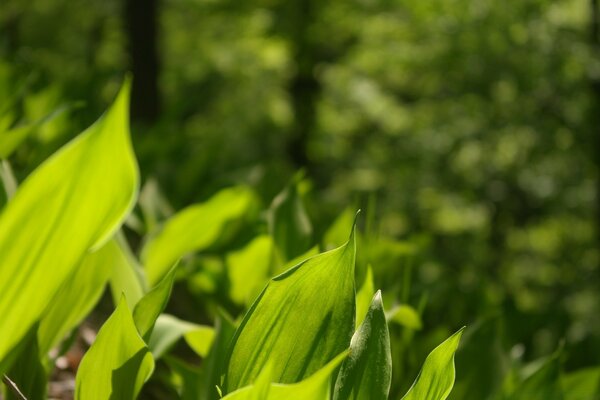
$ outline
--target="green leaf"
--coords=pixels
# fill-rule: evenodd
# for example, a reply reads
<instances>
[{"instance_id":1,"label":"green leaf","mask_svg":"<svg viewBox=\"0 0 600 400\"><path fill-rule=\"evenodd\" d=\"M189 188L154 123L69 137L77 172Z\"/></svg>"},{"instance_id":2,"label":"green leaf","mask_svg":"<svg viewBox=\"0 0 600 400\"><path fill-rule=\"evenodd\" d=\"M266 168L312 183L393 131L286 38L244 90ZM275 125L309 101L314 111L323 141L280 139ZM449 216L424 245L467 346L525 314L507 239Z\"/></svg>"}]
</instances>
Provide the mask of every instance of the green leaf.
<instances>
[{"instance_id":1,"label":"green leaf","mask_svg":"<svg viewBox=\"0 0 600 400\"><path fill-rule=\"evenodd\" d=\"M88 249L100 247L115 231L133 206L138 186L138 172L129 137L128 124L129 83L126 83L109 111L93 125L43 163L25 180L0 216L0 274L3 278L0 282L0 333L0 361L40 317L65 281L70 277Z\"/></svg>"},{"instance_id":2,"label":"green leaf","mask_svg":"<svg viewBox=\"0 0 600 400\"><path fill-rule=\"evenodd\" d=\"M189 347L198 355L204 358L208 355L214 340L215 335L215 331L213 327L199 325L198 328L187 332L184 334L184 338Z\"/></svg>"},{"instance_id":3,"label":"green leaf","mask_svg":"<svg viewBox=\"0 0 600 400\"><path fill-rule=\"evenodd\" d=\"M234 187L220 191L204 203L192 205L179 212L166 222L163 229L148 242L142 252L142 262L146 269L148 280L151 285L159 281L173 264L183 256L191 252L204 250L217 243L228 226L237 221L244 220L255 206L256 199L254 193L246 187Z\"/></svg>"},{"instance_id":4,"label":"green leaf","mask_svg":"<svg viewBox=\"0 0 600 400\"><path fill-rule=\"evenodd\" d=\"M166 314L161 314L158 318L149 340L149 346L155 359L161 358L178 340L191 333L190 340L195 346L190 346L196 351L202 352L210 347L214 337L214 329L211 327L200 325L181 320L173 316ZM205 340L207 342L204 346L198 341Z\"/></svg>"},{"instance_id":5,"label":"green leaf","mask_svg":"<svg viewBox=\"0 0 600 400\"><path fill-rule=\"evenodd\" d=\"M409 305L405 304L401 304L393 308L387 315L388 321L392 323L395 323L410 329L418 330L422 329L422 322L421 318L419 314L414 308Z\"/></svg>"},{"instance_id":6,"label":"green leaf","mask_svg":"<svg viewBox=\"0 0 600 400\"><path fill-rule=\"evenodd\" d=\"M356 399L375 400L387 400L390 388L392 372L392 365L389 333L382 302L380 290L373 298L364 320L352 338L349 356L343 363L335 385L334 400Z\"/></svg>"},{"instance_id":7,"label":"green leaf","mask_svg":"<svg viewBox=\"0 0 600 400\"><path fill-rule=\"evenodd\" d=\"M273 258L274 245L271 237L267 235L261 235L252 240L250 243L241 249L228 254L226 258L227 269L230 285L229 293L232 300L238 304L245 305L250 305L259 293L270 277L269 273Z\"/></svg>"},{"instance_id":8,"label":"green leaf","mask_svg":"<svg viewBox=\"0 0 600 400\"><path fill-rule=\"evenodd\" d=\"M146 341L149 338L156 321L166 306L170 296L175 276L176 266L171 269L171 270L157 285L139 300L134 309L133 314L133 318L140 334Z\"/></svg>"},{"instance_id":9,"label":"green leaf","mask_svg":"<svg viewBox=\"0 0 600 400\"><path fill-rule=\"evenodd\" d=\"M152 374L154 367L154 361L151 354L137 331L126 301L122 298L117 308L101 328L93 344L83 358L77 372L76 381L75 398L87 400L126 399L135 399L139 393L144 383Z\"/></svg>"},{"instance_id":10,"label":"green leaf","mask_svg":"<svg viewBox=\"0 0 600 400\"><path fill-rule=\"evenodd\" d=\"M240 389L224 397L223 400L268 400L271 387L271 378L273 375L272 364L268 363L263 369L256 379L253 385Z\"/></svg>"},{"instance_id":11,"label":"green leaf","mask_svg":"<svg viewBox=\"0 0 600 400\"><path fill-rule=\"evenodd\" d=\"M145 278L143 269L139 265L130 249L122 232L118 232L111 245L111 259L112 269L110 281L110 286L113 302L116 306L122 296L124 293L129 307L133 309L138 302L144 295L147 290Z\"/></svg>"},{"instance_id":12,"label":"green leaf","mask_svg":"<svg viewBox=\"0 0 600 400\"><path fill-rule=\"evenodd\" d=\"M280 384L276 383L266 386L267 378L274 375L270 362L265 368L266 372L262 372L257 378L255 384L239 389L224 397L223 400L278 400L282 399L291 400L329 400L331 388L331 377L341 362L344 360L349 352L345 351L334 358L322 368L307 378L300 382L293 384Z\"/></svg>"},{"instance_id":13,"label":"green leaf","mask_svg":"<svg viewBox=\"0 0 600 400\"><path fill-rule=\"evenodd\" d=\"M64 283L57 295L52 301L50 306L45 312L41 320L38 332L38 339L41 354L45 355L63 339L67 333L79 324L92 309L101 296L111 273L114 259L113 248L114 242L110 241L95 252L87 254L72 276Z\"/></svg>"},{"instance_id":14,"label":"green leaf","mask_svg":"<svg viewBox=\"0 0 600 400\"><path fill-rule=\"evenodd\" d=\"M364 281L360 288L356 294L356 326L360 326L368 311L371 306L373 293L375 292L372 269L370 265L368 265Z\"/></svg>"},{"instance_id":15,"label":"green leaf","mask_svg":"<svg viewBox=\"0 0 600 400\"><path fill-rule=\"evenodd\" d=\"M305 252L311 245L313 229L305 209L298 187L300 183L301 175L297 175L291 183L280 193L275 197L269 209L268 218L269 231L275 242L277 249L282 260L287 261Z\"/></svg>"},{"instance_id":16,"label":"green leaf","mask_svg":"<svg viewBox=\"0 0 600 400\"><path fill-rule=\"evenodd\" d=\"M561 377L561 387L562 385L565 400L594 400L600 398L600 367L595 367L591 368L586 368L572 372Z\"/></svg>"},{"instance_id":17,"label":"green leaf","mask_svg":"<svg viewBox=\"0 0 600 400\"><path fill-rule=\"evenodd\" d=\"M354 290L355 236L353 228L349 241L339 248L313 257L272 279L246 314L233 340L224 385L226 393L250 384L269 361L273 364L274 382L291 383L300 381L315 372L348 347L354 328L355 309Z\"/></svg>"},{"instance_id":18,"label":"green leaf","mask_svg":"<svg viewBox=\"0 0 600 400\"><path fill-rule=\"evenodd\" d=\"M417 378L407 393L402 399L405 400L445 400L449 395L453 387L455 379L455 373L454 356L459 343L464 328L462 328L438 346L428 355L422 368Z\"/></svg>"}]
</instances>

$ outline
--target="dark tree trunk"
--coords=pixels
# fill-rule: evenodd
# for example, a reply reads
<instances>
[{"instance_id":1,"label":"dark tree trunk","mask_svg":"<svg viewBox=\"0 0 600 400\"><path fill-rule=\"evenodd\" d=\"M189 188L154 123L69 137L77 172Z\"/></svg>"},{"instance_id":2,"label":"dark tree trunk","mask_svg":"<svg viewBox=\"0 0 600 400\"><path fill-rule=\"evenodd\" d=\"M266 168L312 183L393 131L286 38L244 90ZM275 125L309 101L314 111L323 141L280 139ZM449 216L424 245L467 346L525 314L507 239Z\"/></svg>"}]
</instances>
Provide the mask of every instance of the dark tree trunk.
<instances>
[{"instance_id":1,"label":"dark tree trunk","mask_svg":"<svg viewBox=\"0 0 600 400\"><path fill-rule=\"evenodd\" d=\"M296 72L290 82L289 89L294 115L294 121L288 146L288 154L296 167L310 169L308 150L310 137L316 127L316 104L321 91L321 86L314 73L318 61L317 57L318 49L309 34L314 18L316 5L313 0L295 0L289 4L292 8L290 17L291 27L289 34L294 50L294 58L296 62Z\"/></svg>"},{"instance_id":2,"label":"dark tree trunk","mask_svg":"<svg viewBox=\"0 0 600 400\"><path fill-rule=\"evenodd\" d=\"M157 49L158 23L157 25L158 0L126 0L125 7L125 23L129 49L130 61L130 69L133 74L131 115L134 122L151 123L157 119L160 109L160 98L158 86L159 63Z\"/></svg>"}]
</instances>

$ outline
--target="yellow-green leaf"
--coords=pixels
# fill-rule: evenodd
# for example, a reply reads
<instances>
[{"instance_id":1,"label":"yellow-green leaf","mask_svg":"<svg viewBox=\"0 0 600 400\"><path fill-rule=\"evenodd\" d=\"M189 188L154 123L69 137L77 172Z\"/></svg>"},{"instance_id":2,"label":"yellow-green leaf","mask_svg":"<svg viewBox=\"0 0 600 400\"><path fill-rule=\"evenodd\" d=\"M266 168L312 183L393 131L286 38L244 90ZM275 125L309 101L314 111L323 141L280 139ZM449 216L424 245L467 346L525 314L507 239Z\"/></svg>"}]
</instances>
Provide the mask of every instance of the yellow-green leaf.
<instances>
[{"instance_id":1,"label":"yellow-green leaf","mask_svg":"<svg viewBox=\"0 0 600 400\"><path fill-rule=\"evenodd\" d=\"M85 253L91 248L98 248L113 234L133 206L138 186L138 171L129 136L128 119L129 84L126 83L109 111L93 125L43 163L25 180L0 216L0 288L0 345L0 360L4 358L12 347L19 342L28 330L41 316L54 296L80 263Z\"/></svg>"},{"instance_id":2,"label":"yellow-green leaf","mask_svg":"<svg viewBox=\"0 0 600 400\"><path fill-rule=\"evenodd\" d=\"M307 378L300 382L293 384L285 384L273 383L267 386L266 379L270 376L277 375L273 372L270 362L265 368L266 372L261 372L253 385L239 389L224 397L223 400L279 400L283 399L288 400L330 400L331 378L336 369L349 352L345 351L334 358L322 368Z\"/></svg>"},{"instance_id":3,"label":"yellow-green leaf","mask_svg":"<svg viewBox=\"0 0 600 400\"><path fill-rule=\"evenodd\" d=\"M82 319L89 313L101 296L111 272L114 259L113 251L114 242L110 241L97 251L87 254L72 276L63 285L57 295L52 301L50 306L43 315L38 332L38 338L41 355L45 355L48 351L59 343L70 330L77 326Z\"/></svg>"},{"instance_id":4,"label":"yellow-green leaf","mask_svg":"<svg viewBox=\"0 0 600 400\"><path fill-rule=\"evenodd\" d=\"M220 240L222 234L230 224L247 218L255 206L256 199L254 193L246 187L234 187L220 191L204 203L192 205L181 211L167 221L162 230L151 239L144 248L142 254L142 262L146 269L149 284L154 285L165 275L169 268L183 256L191 252L198 251L208 248Z\"/></svg>"},{"instance_id":5,"label":"yellow-green leaf","mask_svg":"<svg viewBox=\"0 0 600 400\"><path fill-rule=\"evenodd\" d=\"M428 355L420 372L417 378L407 393L402 399L405 400L445 400L449 395L453 387L455 379L455 373L454 356L459 344L464 327L438 346Z\"/></svg>"},{"instance_id":6,"label":"yellow-green leaf","mask_svg":"<svg viewBox=\"0 0 600 400\"><path fill-rule=\"evenodd\" d=\"M134 308L133 315L134 320L140 334L144 339L148 339L151 333L157 319L164 309L169 299L175 277L176 267L173 267L171 271L151 290L140 299Z\"/></svg>"},{"instance_id":7,"label":"yellow-green leaf","mask_svg":"<svg viewBox=\"0 0 600 400\"><path fill-rule=\"evenodd\" d=\"M269 272L273 259L274 244L272 238L268 235L261 235L252 240L249 244L239 250L229 253L226 257L227 272L229 277L230 287L229 293L232 300L238 304L245 305L250 305L259 293L270 276Z\"/></svg>"},{"instance_id":8,"label":"yellow-green leaf","mask_svg":"<svg viewBox=\"0 0 600 400\"><path fill-rule=\"evenodd\" d=\"M138 302L144 295L147 290L147 286L144 271L138 263L130 249L122 232L119 232L114 239L109 243L112 262L112 270L110 280L110 287L113 301L115 305L119 302L124 293L129 307L133 309Z\"/></svg>"},{"instance_id":9,"label":"yellow-green leaf","mask_svg":"<svg viewBox=\"0 0 600 400\"><path fill-rule=\"evenodd\" d=\"M151 354L137 331L131 314L123 297L117 308L101 328L93 344L83 358L77 372L75 398L83 400L103 400L114 399L131 400L135 399L144 383L152 374L154 367L154 361Z\"/></svg>"},{"instance_id":10,"label":"yellow-green leaf","mask_svg":"<svg viewBox=\"0 0 600 400\"><path fill-rule=\"evenodd\" d=\"M224 387L226 394L252 383L267 363L272 363L274 372L273 381L284 383L298 382L314 373L348 347L354 328L355 309L354 288L355 236L353 232L348 242L339 248L311 258L271 280L245 316L232 341Z\"/></svg>"},{"instance_id":11,"label":"yellow-green leaf","mask_svg":"<svg viewBox=\"0 0 600 400\"><path fill-rule=\"evenodd\" d=\"M405 304L401 304L393 308L387 315L389 321L411 329L418 330L422 329L422 322L421 318L419 314L414 308L409 305Z\"/></svg>"},{"instance_id":12,"label":"yellow-green leaf","mask_svg":"<svg viewBox=\"0 0 600 400\"><path fill-rule=\"evenodd\" d=\"M200 325L181 320L171 315L165 314L161 314L156 321L156 325L150 337L149 346L155 359L159 359L180 339L184 336L192 348L202 356L205 356L213 341L214 337L214 328L207 326ZM189 341L187 339L187 335L191 335Z\"/></svg>"}]
</instances>

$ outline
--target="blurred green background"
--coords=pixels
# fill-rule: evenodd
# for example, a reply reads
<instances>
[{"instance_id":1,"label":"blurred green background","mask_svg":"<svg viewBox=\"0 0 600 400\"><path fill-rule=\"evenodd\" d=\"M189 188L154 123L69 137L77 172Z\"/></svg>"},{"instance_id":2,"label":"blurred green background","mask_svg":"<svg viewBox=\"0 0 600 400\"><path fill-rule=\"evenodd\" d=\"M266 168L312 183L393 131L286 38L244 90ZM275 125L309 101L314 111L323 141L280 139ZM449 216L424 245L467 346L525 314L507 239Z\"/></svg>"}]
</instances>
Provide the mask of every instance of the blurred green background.
<instances>
[{"instance_id":1,"label":"blurred green background","mask_svg":"<svg viewBox=\"0 0 600 400\"><path fill-rule=\"evenodd\" d=\"M376 285L385 289L403 285L402 279L411 279L410 293L403 292L407 302L424 307L424 350L455 328L501 315L504 349L525 362L551 353L564 341L564 368L568 371L600 363L600 197L600 57L599 8L596 0L402 0L251 0L243 2L227 0L2 0L0 6L0 132L23 127L34 130L8 159L19 182L51 153L94 121L112 100L127 71L134 72L132 131L144 182L151 182L173 210L206 199L220 188L242 183L253 187L267 206L299 169L304 171L303 199L314 226L315 243L344 209L362 208L367 212L361 223L366 237L381 238L375 256L366 257L374 266Z\"/></svg>"}]
</instances>

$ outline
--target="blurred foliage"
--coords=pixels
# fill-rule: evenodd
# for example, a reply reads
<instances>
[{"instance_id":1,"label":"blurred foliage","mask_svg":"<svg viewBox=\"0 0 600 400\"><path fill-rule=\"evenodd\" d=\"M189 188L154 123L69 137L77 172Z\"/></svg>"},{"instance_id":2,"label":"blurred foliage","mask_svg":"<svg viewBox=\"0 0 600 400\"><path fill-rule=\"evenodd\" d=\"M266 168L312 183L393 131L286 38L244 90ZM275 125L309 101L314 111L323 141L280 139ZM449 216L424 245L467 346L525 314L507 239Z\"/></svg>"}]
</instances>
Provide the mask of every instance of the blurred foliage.
<instances>
[{"instance_id":1,"label":"blurred foliage","mask_svg":"<svg viewBox=\"0 0 600 400\"><path fill-rule=\"evenodd\" d=\"M218 304L237 316L260 289L260 280L239 291L243 278L227 275L245 269L244 259L262 259L257 268L266 276L319 242L325 250L343 242L357 207L366 211L358 248L357 283L365 282L370 263L375 290L381 288L386 304L411 313L390 326L395 376L391 394L405 393L429 350L466 323L464 354L457 352L457 392L482 389L471 384L481 373L460 364L489 344L488 360L498 360L498 375L555 352L562 339L564 369L573 371L599 364L600 344L599 164L600 52L590 32L594 22L593 1L575 0L474 1L460 0L368 0L319 2L315 0L253 0L241 3L225 0L164 0L158 3L158 50L161 110L152 124L133 120L134 144L145 184L135 219L129 221L128 237L136 253L176 210L205 201L225 186L242 185L253 189L262 205L261 223L235 227L226 243L210 243L207 251L182 263L188 280L178 280L169 312L199 323L215 316ZM21 182L39 163L94 120L111 100L132 61L121 0L5 0L0 3L0 147L5 154L0 176L7 191L13 181ZM279 213L296 220L285 238L265 236L279 230L274 219ZM482 378L495 388L505 381L492 371ZM421 331L405 328L406 318ZM469 349L469 337L482 345ZM8 195L0 189L0 205ZM273 248L281 238L286 247Z\"/></svg>"}]
</instances>

